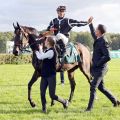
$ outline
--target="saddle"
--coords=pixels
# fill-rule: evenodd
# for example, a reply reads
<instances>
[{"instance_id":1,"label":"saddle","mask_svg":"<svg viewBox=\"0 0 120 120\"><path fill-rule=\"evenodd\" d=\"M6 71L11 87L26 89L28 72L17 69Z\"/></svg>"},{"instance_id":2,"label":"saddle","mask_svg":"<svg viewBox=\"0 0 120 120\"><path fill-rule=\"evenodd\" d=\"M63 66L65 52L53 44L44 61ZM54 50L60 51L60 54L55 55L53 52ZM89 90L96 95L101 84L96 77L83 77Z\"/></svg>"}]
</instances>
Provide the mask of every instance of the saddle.
<instances>
[{"instance_id":1,"label":"saddle","mask_svg":"<svg viewBox=\"0 0 120 120\"><path fill-rule=\"evenodd\" d=\"M60 51L61 50L58 51L57 49L58 53L58 58L61 59L62 58L63 63L68 64L72 64L76 62L80 62L81 60L81 58L75 46L76 45L71 42L69 42L66 46L64 52L64 53L65 54L61 55L62 52L61 51L63 51L63 49Z\"/></svg>"}]
</instances>

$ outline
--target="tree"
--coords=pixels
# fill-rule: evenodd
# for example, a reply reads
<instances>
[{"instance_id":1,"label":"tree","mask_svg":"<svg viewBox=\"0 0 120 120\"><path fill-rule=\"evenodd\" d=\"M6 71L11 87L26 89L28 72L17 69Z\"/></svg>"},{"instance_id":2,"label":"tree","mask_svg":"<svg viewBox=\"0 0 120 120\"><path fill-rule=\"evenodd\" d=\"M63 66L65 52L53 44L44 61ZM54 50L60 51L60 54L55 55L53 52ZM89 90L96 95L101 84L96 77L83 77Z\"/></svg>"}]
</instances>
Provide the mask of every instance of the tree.
<instances>
[{"instance_id":1,"label":"tree","mask_svg":"<svg viewBox=\"0 0 120 120\"><path fill-rule=\"evenodd\" d=\"M10 41L13 40L13 32L0 32L0 53L5 53L6 51L6 41Z\"/></svg>"},{"instance_id":2,"label":"tree","mask_svg":"<svg viewBox=\"0 0 120 120\"><path fill-rule=\"evenodd\" d=\"M92 43L93 45L93 40L90 33L88 32L79 32L81 33L77 34L76 38L76 42L79 42L87 46L92 50L92 45L93 47Z\"/></svg>"},{"instance_id":3,"label":"tree","mask_svg":"<svg viewBox=\"0 0 120 120\"><path fill-rule=\"evenodd\" d=\"M120 49L120 34L115 34L111 33L110 36L111 43L110 46L112 50L116 50Z\"/></svg>"}]
</instances>

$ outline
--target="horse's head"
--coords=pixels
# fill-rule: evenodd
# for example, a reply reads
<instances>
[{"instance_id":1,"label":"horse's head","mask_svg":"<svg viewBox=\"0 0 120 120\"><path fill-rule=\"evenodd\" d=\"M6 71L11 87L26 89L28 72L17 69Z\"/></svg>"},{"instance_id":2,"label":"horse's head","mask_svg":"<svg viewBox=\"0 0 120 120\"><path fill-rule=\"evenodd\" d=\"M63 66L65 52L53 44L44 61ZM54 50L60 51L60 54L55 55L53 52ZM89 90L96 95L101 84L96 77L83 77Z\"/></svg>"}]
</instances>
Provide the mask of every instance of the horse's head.
<instances>
[{"instance_id":1,"label":"horse's head","mask_svg":"<svg viewBox=\"0 0 120 120\"><path fill-rule=\"evenodd\" d=\"M15 35L14 39L14 43L13 54L17 56L21 54L24 49L29 45L33 51L36 50L38 50L38 45L36 41L37 36L38 38L38 33L36 29L31 27L21 26L17 23L17 26L14 25L14 22L13 25L13 26L15 30L14 31Z\"/></svg>"},{"instance_id":2,"label":"horse's head","mask_svg":"<svg viewBox=\"0 0 120 120\"><path fill-rule=\"evenodd\" d=\"M14 25L14 22L13 24L15 37L14 38L14 42L13 53L15 56L19 55L22 51L21 52L22 44L22 38L23 40L22 36L23 37L22 33L21 28L17 22L17 26Z\"/></svg>"}]
</instances>

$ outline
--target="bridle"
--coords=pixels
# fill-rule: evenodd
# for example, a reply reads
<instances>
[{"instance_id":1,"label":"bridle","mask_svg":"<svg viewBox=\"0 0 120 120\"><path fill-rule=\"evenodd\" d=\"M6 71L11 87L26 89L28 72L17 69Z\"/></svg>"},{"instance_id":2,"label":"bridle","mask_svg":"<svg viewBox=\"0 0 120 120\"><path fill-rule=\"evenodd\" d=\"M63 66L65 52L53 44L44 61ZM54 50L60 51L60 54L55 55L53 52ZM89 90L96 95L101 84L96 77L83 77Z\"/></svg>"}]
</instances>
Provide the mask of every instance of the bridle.
<instances>
[{"instance_id":1,"label":"bridle","mask_svg":"<svg viewBox=\"0 0 120 120\"><path fill-rule=\"evenodd\" d=\"M39 44L43 42L42 39L45 40L46 37L53 34L53 31L47 31L41 34L41 36L37 36L36 31L34 32L35 29L34 28L30 28L25 26L20 26L17 22L17 26L14 25L14 22L13 25L16 31L15 32L16 36L15 40L19 39L19 41L16 41L14 45L14 46L18 47L21 52L27 51L28 52L32 52L29 50L25 50L30 47L30 48L34 47L35 44ZM30 40L29 35L30 34L32 34L36 36L35 41L31 42L28 40ZM29 44L27 46L23 46L25 45L23 39L24 41L24 37L27 41L26 42L28 41L30 42L28 42ZM17 38L18 37L20 38Z\"/></svg>"},{"instance_id":2,"label":"bridle","mask_svg":"<svg viewBox=\"0 0 120 120\"><path fill-rule=\"evenodd\" d=\"M21 41L21 43L16 45L19 46L17 45L21 46L21 49L20 49L23 53L24 51L28 52L32 52L29 50L27 50L25 49L30 47L30 49L33 45L37 44L41 44L43 39L45 39L45 36L44 35L40 36L37 36L34 34L36 36L36 40L32 43L30 45L30 42L27 46L23 47L22 44L23 36L22 38L20 41ZM22 34L22 37L23 35L26 39L27 40L29 41L29 36L28 38L29 33L24 31L20 34ZM26 36L26 34L27 34L27 35Z\"/></svg>"},{"instance_id":3,"label":"bridle","mask_svg":"<svg viewBox=\"0 0 120 120\"><path fill-rule=\"evenodd\" d=\"M22 45L23 35L27 40L27 36L21 32L21 29L17 29L19 30L19 33L16 33L15 31L16 37L21 37L19 39L19 41L15 42L14 46L17 48L17 46L22 53L25 51L29 52L31 52L25 49L29 47L30 46L23 47ZM18 38L14 38L16 39Z\"/></svg>"}]
</instances>

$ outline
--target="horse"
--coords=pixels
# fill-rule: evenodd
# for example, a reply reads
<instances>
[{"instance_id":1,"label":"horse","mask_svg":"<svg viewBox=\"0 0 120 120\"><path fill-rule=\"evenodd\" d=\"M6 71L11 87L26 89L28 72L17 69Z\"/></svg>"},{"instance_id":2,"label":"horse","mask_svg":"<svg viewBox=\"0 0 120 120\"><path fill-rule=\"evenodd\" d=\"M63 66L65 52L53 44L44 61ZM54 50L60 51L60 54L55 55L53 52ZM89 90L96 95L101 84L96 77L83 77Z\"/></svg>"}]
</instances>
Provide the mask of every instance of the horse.
<instances>
[{"instance_id":1,"label":"horse","mask_svg":"<svg viewBox=\"0 0 120 120\"><path fill-rule=\"evenodd\" d=\"M38 31L34 28L25 26L21 26L17 23L16 27L13 22L14 32L15 34L14 39L14 43L13 54L17 56L21 54L23 49L26 45L26 43L28 43L30 47L32 50L32 64L34 68L34 72L31 79L28 84L28 99L30 103L31 106L34 107L36 106L31 97L31 90L32 86L38 79L41 75L41 67L42 61L38 60L35 53L35 50L39 50L39 44L43 42L44 41L47 34L51 33L51 31L45 32L41 36L38 36ZM74 77L74 72L79 68L80 70L87 79L90 85L91 76L90 72L91 62L91 55L90 51L87 47L80 43L77 43L75 46L78 52L81 57L82 60L80 62L76 62L72 64L65 64L65 62L62 66L63 70L66 70L67 72L70 85L71 90L70 93L68 101L69 100L70 103L72 101L74 94L74 92L76 84ZM52 99L51 105L54 105L54 101ZM59 72L58 70L58 66L56 66L56 71ZM27 42L25 42L26 40Z\"/></svg>"}]
</instances>

